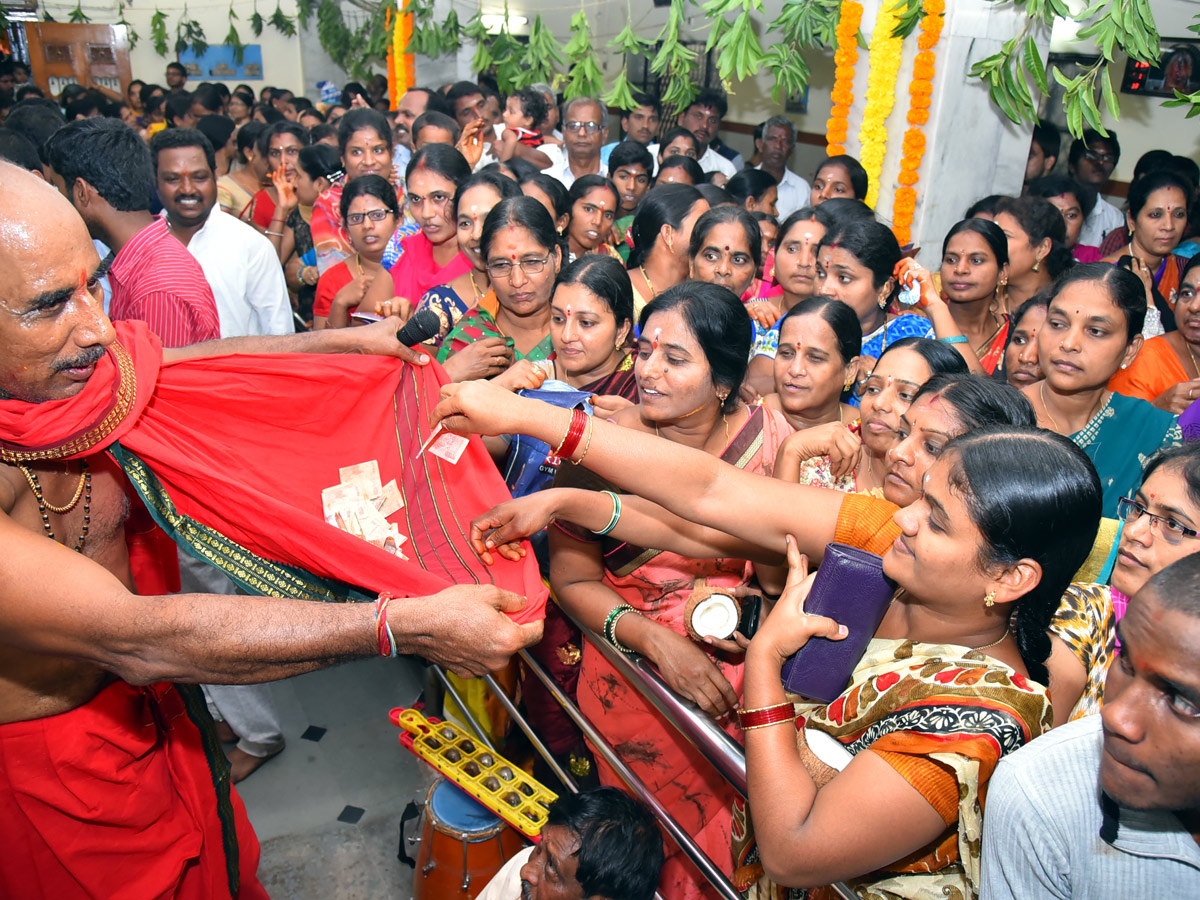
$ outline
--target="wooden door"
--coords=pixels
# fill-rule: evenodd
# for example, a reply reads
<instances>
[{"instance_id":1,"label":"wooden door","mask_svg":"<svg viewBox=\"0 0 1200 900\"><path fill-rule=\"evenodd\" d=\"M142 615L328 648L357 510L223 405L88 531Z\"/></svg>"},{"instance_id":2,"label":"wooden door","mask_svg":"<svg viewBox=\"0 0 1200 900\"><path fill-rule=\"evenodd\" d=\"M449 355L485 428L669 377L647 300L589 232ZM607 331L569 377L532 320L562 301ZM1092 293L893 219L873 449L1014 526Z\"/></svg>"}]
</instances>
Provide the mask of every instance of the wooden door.
<instances>
[{"instance_id":1,"label":"wooden door","mask_svg":"<svg viewBox=\"0 0 1200 900\"><path fill-rule=\"evenodd\" d=\"M65 86L75 83L88 87L101 86L122 96L132 77L129 53L129 44L125 26L38 22L25 24L29 50L32 80L50 96L57 97Z\"/></svg>"}]
</instances>

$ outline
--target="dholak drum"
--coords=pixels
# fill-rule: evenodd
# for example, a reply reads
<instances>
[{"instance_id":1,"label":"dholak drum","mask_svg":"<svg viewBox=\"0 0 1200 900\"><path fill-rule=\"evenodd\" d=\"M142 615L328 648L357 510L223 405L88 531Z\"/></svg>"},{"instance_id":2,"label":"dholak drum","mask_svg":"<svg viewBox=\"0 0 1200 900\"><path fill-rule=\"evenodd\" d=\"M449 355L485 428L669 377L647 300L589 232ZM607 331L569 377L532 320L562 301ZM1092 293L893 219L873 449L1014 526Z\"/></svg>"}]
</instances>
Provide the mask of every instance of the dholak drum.
<instances>
[{"instance_id":1,"label":"dholak drum","mask_svg":"<svg viewBox=\"0 0 1200 900\"><path fill-rule=\"evenodd\" d=\"M426 799L414 872L413 900L465 900L476 897L505 863L527 845L518 832L454 785L440 778L431 788Z\"/></svg>"}]
</instances>

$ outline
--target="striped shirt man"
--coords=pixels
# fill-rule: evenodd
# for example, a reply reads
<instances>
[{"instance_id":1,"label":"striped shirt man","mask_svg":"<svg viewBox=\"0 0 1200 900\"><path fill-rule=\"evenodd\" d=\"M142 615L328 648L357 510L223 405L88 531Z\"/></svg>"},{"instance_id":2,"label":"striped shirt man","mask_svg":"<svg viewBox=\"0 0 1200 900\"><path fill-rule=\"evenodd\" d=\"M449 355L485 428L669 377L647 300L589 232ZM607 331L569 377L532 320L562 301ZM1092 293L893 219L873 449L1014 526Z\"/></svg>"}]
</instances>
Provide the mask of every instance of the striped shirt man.
<instances>
[{"instance_id":1,"label":"striped shirt man","mask_svg":"<svg viewBox=\"0 0 1200 900\"><path fill-rule=\"evenodd\" d=\"M146 322L166 347L177 347L220 338L219 318L213 292L199 264L183 245L172 236L164 219L156 218L124 245L114 258L108 274L112 288L109 316L113 321L136 319Z\"/></svg>"}]
</instances>

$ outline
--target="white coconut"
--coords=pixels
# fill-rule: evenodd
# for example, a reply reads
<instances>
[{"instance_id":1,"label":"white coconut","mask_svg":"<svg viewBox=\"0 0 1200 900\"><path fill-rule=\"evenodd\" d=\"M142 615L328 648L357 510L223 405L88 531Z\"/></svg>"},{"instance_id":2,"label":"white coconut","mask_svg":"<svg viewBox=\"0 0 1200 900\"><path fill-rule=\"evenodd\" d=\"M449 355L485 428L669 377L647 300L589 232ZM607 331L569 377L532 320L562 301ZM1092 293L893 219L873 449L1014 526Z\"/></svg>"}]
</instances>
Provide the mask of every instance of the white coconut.
<instances>
[{"instance_id":1,"label":"white coconut","mask_svg":"<svg viewBox=\"0 0 1200 900\"><path fill-rule=\"evenodd\" d=\"M730 638L737 630L740 612L738 604L731 596L721 593L713 593L697 603L691 613L690 622L692 631L700 637L711 637L722 640Z\"/></svg>"}]
</instances>

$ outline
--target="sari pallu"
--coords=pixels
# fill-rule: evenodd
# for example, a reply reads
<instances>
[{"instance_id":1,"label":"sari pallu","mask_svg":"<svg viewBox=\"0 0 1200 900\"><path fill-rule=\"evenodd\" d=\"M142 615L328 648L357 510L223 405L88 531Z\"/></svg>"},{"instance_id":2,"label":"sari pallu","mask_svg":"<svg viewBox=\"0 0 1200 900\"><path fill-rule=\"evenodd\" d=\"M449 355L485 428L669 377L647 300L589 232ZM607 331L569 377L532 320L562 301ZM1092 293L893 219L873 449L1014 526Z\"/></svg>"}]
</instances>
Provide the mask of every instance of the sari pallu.
<instances>
[{"instance_id":1,"label":"sari pallu","mask_svg":"<svg viewBox=\"0 0 1200 900\"><path fill-rule=\"evenodd\" d=\"M393 358L353 354L234 355L163 363L160 343L141 321L115 322L117 338L83 389L75 397L38 404L0 399L0 459L6 462L82 457L105 450L119 463L154 519L184 550L216 567L250 593L325 601L367 600L383 590L400 597L430 595L456 584L494 584L527 597L527 606L511 617L522 622L540 619L546 593L532 560L485 567L469 544L469 520L509 496L483 444L473 437L456 466L417 451L431 431L430 418L446 375L438 366L413 367ZM395 478L407 506L392 517L408 540L405 560L324 522L320 491L339 482L339 467L377 459L384 484Z\"/></svg>"},{"instance_id":2,"label":"sari pallu","mask_svg":"<svg viewBox=\"0 0 1200 900\"><path fill-rule=\"evenodd\" d=\"M701 754L654 710L653 706L591 646L584 641L577 692L579 707L722 872L732 873L731 840L733 789ZM724 588L749 584L753 566L744 560L722 559L691 560L677 554L601 539L605 571L604 583L641 614L680 634L684 634L683 611L691 592L701 583ZM779 414L759 406L722 455L722 460L751 472L766 474L788 429ZM668 841L666 863L660 883L660 893L673 900L692 900L716 896L679 850ZM598 486L603 483L584 469L570 466L561 469L555 486ZM742 659L732 660L708 654L740 697L743 683ZM623 783L606 764L596 761L601 783L620 787ZM593 534L570 524L561 528L577 539L598 541ZM730 735L740 741L741 731L732 721L723 726Z\"/></svg>"},{"instance_id":3,"label":"sari pallu","mask_svg":"<svg viewBox=\"0 0 1200 900\"><path fill-rule=\"evenodd\" d=\"M906 640L873 639L856 668L849 688L834 702L821 706L793 696L797 712L798 746L804 759L807 751L798 730L806 728L822 731L837 740L852 756L867 750L876 751L927 796L910 772L935 771L934 779L953 779L957 786L957 804L931 801L948 823L942 838L890 867L849 883L864 900L944 900L948 897L978 898L983 811L987 782L1000 758L1015 751L1051 727L1052 713L1047 690L982 652L955 645L924 644ZM745 895L750 900L821 900L835 896L830 888L788 889L769 882L764 876ZM735 806L736 862L749 870L759 857L745 805Z\"/></svg>"}]
</instances>

